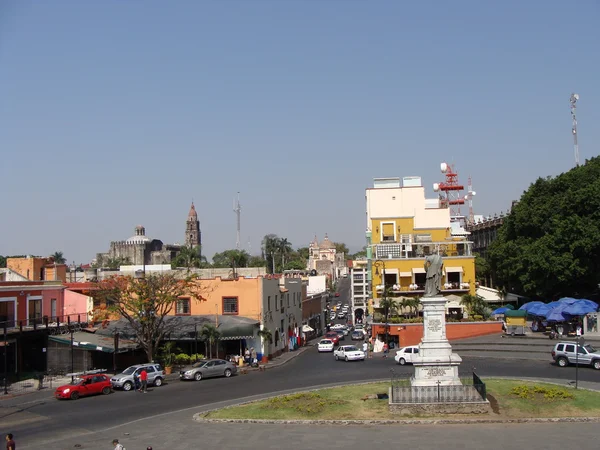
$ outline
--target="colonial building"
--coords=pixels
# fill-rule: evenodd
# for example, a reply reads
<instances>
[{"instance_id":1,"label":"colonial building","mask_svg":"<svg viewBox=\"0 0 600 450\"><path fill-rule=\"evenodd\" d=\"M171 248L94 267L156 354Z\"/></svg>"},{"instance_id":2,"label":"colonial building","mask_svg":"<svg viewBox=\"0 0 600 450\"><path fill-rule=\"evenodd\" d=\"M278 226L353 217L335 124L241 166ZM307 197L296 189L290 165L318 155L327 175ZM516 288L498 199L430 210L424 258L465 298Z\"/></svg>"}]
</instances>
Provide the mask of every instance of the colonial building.
<instances>
[{"instance_id":1,"label":"colonial building","mask_svg":"<svg viewBox=\"0 0 600 450\"><path fill-rule=\"evenodd\" d=\"M330 241L326 233L323 240L319 243L316 235L314 239L309 245L309 254L308 269L309 271L316 270L318 275L325 275L332 279L337 279L345 270L345 255L342 253L338 253L334 243Z\"/></svg>"},{"instance_id":2,"label":"colonial building","mask_svg":"<svg viewBox=\"0 0 600 450\"><path fill-rule=\"evenodd\" d=\"M114 241L110 243L110 247L108 253L98 253L96 257L96 265L101 267L107 265L108 260L120 260L131 265L155 265L168 264L177 257L182 247L176 244L164 244L160 239L152 239L146 236L146 231L143 226L139 225L135 227L133 236L126 240L122 241ZM192 203L186 222L185 239L186 245L194 247L201 246L201 235L198 217L194 204Z\"/></svg>"},{"instance_id":3,"label":"colonial building","mask_svg":"<svg viewBox=\"0 0 600 450\"><path fill-rule=\"evenodd\" d=\"M373 188L366 189L367 236L367 256L370 261L367 270L367 279L371 280L374 308L377 309L380 300L384 294L395 297L399 300L403 297L421 297L424 293L426 272L424 268L424 263L426 255L437 254L443 256L444 262L442 286L442 295L452 295L475 294L476 287L474 257L472 251L472 242L468 240L468 234L456 222L452 222L449 209L440 205L439 199L426 199L424 188L420 177L406 177L402 180L395 178L375 179Z\"/></svg>"},{"instance_id":4,"label":"colonial building","mask_svg":"<svg viewBox=\"0 0 600 450\"><path fill-rule=\"evenodd\" d=\"M28 280L33 281L66 281L67 266L64 264L56 264L52 257L40 257L29 256L21 258L7 258L7 268L10 272L5 273L6 281L13 277L15 273Z\"/></svg>"},{"instance_id":5,"label":"colonial building","mask_svg":"<svg viewBox=\"0 0 600 450\"><path fill-rule=\"evenodd\" d=\"M370 285L368 279L368 260L357 260L352 262L352 267L350 268L351 290L351 307L354 320L363 320L367 312L368 303L370 296Z\"/></svg>"}]
</instances>

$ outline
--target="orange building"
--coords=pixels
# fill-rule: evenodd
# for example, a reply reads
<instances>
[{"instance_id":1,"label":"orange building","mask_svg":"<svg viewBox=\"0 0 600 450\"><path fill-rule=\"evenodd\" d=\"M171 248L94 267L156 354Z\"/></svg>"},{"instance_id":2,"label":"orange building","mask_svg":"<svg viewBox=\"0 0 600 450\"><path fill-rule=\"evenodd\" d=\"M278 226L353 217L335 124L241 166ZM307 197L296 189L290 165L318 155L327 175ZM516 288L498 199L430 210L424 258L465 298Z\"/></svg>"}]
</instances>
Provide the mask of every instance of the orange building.
<instances>
[{"instance_id":1,"label":"orange building","mask_svg":"<svg viewBox=\"0 0 600 450\"><path fill-rule=\"evenodd\" d=\"M63 264L55 264L52 258L47 258L27 256L22 258L7 258L7 268L32 281L59 281L66 282L67 265Z\"/></svg>"}]
</instances>

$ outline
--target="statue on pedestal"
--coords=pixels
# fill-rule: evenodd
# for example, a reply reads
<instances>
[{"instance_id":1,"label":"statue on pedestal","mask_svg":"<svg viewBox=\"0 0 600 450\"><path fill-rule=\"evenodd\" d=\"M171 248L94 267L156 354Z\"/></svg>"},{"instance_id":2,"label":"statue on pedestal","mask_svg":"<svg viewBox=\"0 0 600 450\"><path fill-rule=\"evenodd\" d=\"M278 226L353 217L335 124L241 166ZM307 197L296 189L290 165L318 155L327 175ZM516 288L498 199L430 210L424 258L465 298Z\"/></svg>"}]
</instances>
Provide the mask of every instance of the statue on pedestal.
<instances>
[{"instance_id":1,"label":"statue on pedestal","mask_svg":"<svg viewBox=\"0 0 600 450\"><path fill-rule=\"evenodd\" d=\"M424 297L435 297L439 295L441 291L442 270L443 266L443 260L441 256L437 254L433 255L426 256L424 267L426 271L426 279Z\"/></svg>"}]
</instances>

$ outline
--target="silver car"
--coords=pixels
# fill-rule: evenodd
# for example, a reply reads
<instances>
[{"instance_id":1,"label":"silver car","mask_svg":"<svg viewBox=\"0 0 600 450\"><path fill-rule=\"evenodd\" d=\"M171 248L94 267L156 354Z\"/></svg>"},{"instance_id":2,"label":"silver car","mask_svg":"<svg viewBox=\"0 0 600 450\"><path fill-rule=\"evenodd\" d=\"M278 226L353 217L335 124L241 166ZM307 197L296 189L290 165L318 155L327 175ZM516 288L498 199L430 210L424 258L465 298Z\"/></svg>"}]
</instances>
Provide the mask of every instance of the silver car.
<instances>
[{"instance_id":1,"label":"silver car","mask_svg":"<svg viewBox=\"0 0 600 450\"><path fill-rule=\"evenodd\" d=\"M237 366L232 362L220 359L210 359L208 360L200 360L193 364L193 365L182 368L180 372L180 380L194 380L199 381L204 378L217 377L223 376L228 378L237 373Z\"/></svg>"},{"instance_id":2,"label":"silver car","mask_svg":"<svg viewBox=\"0 0 600 450\"><path fill-rule=\"evenodd\" d=\"M165 374L160 364L143 364L139 365L130 366L121 373L114 375L111 379L111 384L113 388L123 389L125 391L129 391L135 387L134 379L134 374L138 376L144 368L147 373L147 384L159 387L163 384Z\"/></svg>"}]
</instances>

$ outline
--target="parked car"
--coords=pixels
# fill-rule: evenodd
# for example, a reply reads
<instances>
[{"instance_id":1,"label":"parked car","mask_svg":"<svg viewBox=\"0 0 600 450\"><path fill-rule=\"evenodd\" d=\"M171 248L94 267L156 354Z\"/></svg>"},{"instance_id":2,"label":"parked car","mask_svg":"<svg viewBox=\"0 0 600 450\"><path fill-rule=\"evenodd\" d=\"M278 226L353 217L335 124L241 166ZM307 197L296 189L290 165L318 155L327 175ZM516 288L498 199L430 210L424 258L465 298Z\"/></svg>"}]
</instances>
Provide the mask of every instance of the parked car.
<instances>
[{"instance_id":1,"label":"parked car","mask_svg":"<svg viewBox=\"0 0 600 450\"><path fill-rule=\"evenodd\" d=\"M340 297L340 293L338 292L336 292L335 295L335 297Z\"/></svg>"},{"instance_id":2,"label":"parked car","mask_svg":"<svg viewBox=\"0 0 600 450\"><path fill-rule=\"evenodd\" d=\"M403 365L407 363L413 363L414 357L418 356L419 350L419 346L407 346L400 349L396 351L395 360L398 364Z\"/></svg>"},{"instance_id":3,"label":"parked car","mask_svg":"<svg viewBox=\"0 0 600 450\"><path fill-rule=\"evenodd\" d=\"M346 361L359 360L365 360L365 353L361 350L359 350L356 346L351 345L347 346L339 346L334 352L335 360L342 360Z\"/></svg>"},{"instance_id":4,"label":"parked car","mask_svg":"<svg viewBox=\"0 0 600 450\"><path fill-rule=\"evenodd\" d=\"M336 331L328 331L324 336L324 338L333 341L334 345L338 345L340 339Z\"/></svg>"},{"instance_id":5,"label":"parked car","mask_svg":"<svg viewBox=\"0 0 600 450\"><path fill-rule=\"evenodd\" d=\"M204 378L217 377L223 376L228 378L237 373L237 366L232 362L220 359L209 359L207 360L200 360L195 363L180 370L180 380L192 380L199 381Z\"/></svg>"},{"instance_id":6,"label":"parked car","mask_svg":"<svg viewBox=\"0 0 600 450\"><path fill-rule=\"evenodd\" d=\"M334 342L330 339L324 339L319 342L318 347L318 352L333 352L334 350Z\"/></svg>"},{"instance_id":7,"label":"parked car","mask_svg":"<svg viewBox=\"0 0 600 450\"><path fill-rule=\"evenodd\" d=\"M111 381L108 376L101 374L95 374L93 375L85 375L75 378L74 381L69 384L58 387L55 392L55 397L58 399L70 399L75 400L81 397L100 394L108 395L112 392L111 385Z\"/></svg>"},{"instance_id":8,"label":"parked car","mask_svg":"<svg viewBox=\"0 0 600 450\"><path fill-rule=\"evenodd\" d=\"M554 348L551 353L553 360L561 367L565 367L571 364L591 365L595 370L600 370L600 352L589 344L580 344L578 347L578 354L576 354L576 348L577 344L573 342L560 342L554 346Z\"/></svg>"},{"instance_id":9,"label":"parked car","mask_svg":"<svg viewBox=\"0 0 600 450\"><path fill-rule=\"evenodd\" d=\"M145 369L147 373L147 381L148 385L159 387L163 384L165 373L160 364L143 364L139 365L134 365L127 368L123 372L113 376L110 380L113 388L123 389L125 391L129 391L135 386L134 379L134 374L138 376L142 371L142 369Z\"/></svg>"}]
</instances>

